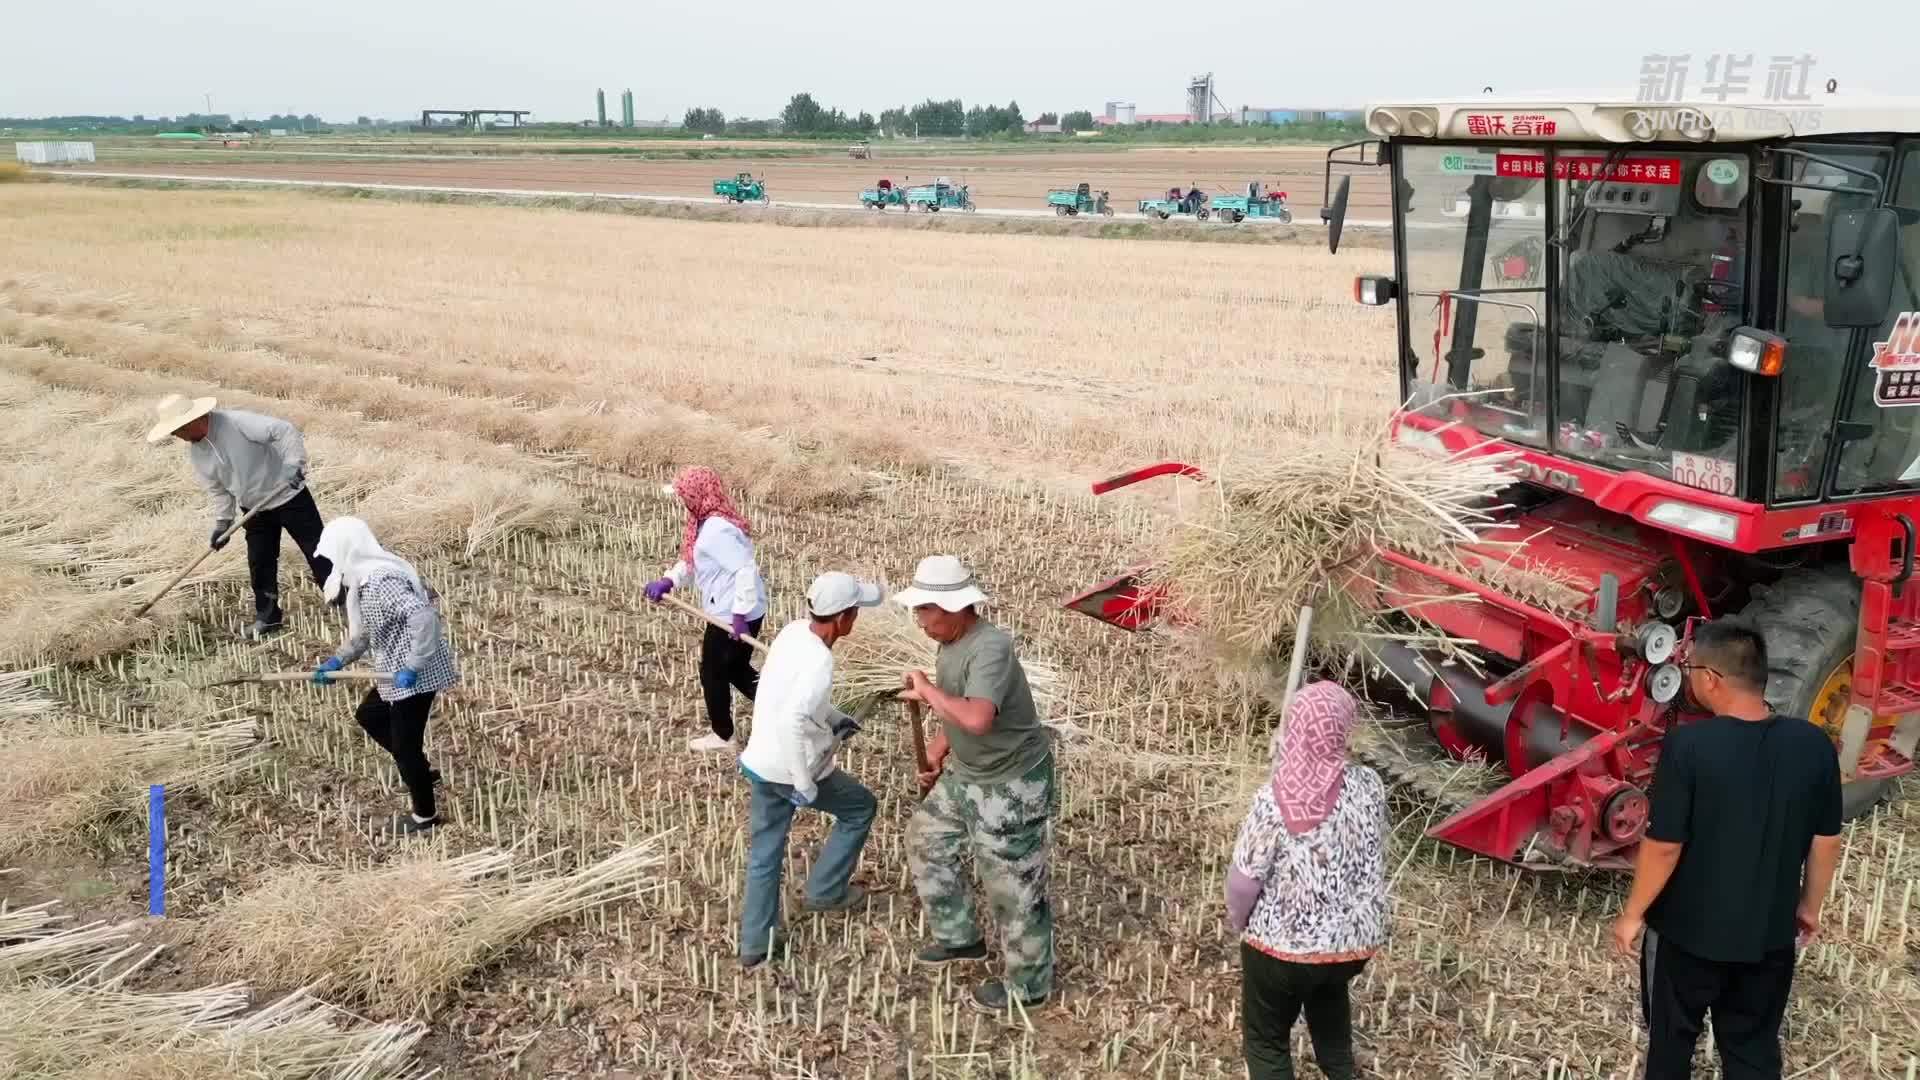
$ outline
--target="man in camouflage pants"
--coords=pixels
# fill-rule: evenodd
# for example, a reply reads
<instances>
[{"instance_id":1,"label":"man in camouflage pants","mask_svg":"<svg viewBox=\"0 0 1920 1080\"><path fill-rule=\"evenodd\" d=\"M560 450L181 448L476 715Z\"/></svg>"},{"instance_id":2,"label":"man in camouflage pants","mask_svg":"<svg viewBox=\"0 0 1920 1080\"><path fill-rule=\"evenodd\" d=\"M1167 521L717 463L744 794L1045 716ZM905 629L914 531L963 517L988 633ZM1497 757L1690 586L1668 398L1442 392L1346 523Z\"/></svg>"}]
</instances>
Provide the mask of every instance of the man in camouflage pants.
<instances>
[{"instance_id":1,"label":"man in camouflage pants","mask_svg":"<svg viewBox=\"0 0 1920 1080\"><path fill-rule=\"evenodd\" d=\"M917 670L905 673L903 698L924 703L941 722L928 747L928 769L919 776L924 799L909 825L908 860L935 941L916 955L921 962L935 965L987 956L962 860L970 850L1003 938L1007 978L986 980L972 995L974 1006L990 1013L1006 1010L1015 999L1027 1010L1045 1005L1051 997L1054 953L1048 874L1055 798L1054 765L1049 734L1040 721L1010 634L982 618L977 607L987 601L967 568L954 556L935 556L921 561L912 586L895 597L913 611L921 630L938 643L934 679Z\"/></svg>"}]
</instances>

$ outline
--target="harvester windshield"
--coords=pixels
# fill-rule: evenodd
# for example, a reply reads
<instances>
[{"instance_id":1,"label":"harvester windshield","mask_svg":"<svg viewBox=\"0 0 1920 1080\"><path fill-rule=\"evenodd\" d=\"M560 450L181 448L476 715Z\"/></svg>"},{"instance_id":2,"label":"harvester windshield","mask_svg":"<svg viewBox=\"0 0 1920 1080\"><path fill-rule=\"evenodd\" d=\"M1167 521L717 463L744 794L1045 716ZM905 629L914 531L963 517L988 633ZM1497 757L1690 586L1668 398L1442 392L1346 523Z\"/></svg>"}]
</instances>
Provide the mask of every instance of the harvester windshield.
<instances>
[{"instance_id":1,"label":"harvester windshield","mask_svg":"<svg viewBox=\"0 0 1920 1080\"><path fill-rule=\"evenodd\" d=\"M1729 334L1747 315L1747 202L1753 190L1750 159L1738 150L1629 152L1607 149L1403 145L1399 150L1408 309L1407 375L1413 403L1427 415L1465 422L1485 434L1613 468L1671 476L1676 463L1725 462L1727 475L1695 484L1732 493L1745 382L1725 358Z\"/></svg>"}]
</instances>

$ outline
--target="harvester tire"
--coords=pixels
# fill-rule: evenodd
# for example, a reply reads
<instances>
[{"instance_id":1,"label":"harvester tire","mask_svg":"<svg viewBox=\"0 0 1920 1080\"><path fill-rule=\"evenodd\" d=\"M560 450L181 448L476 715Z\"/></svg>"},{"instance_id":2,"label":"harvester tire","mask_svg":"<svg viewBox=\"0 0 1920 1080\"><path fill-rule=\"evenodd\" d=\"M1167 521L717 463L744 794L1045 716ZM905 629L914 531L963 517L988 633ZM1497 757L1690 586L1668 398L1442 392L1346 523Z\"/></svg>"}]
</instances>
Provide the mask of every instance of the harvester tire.
<instances>
[{"instance_id":1,"label":"harvester tire","mask_svg":"<svg viewBox=\"0 0 1920 1080\"><path fill-rule=\"evenodd\" d=\"M1209 219L1210 211L1204 207L1196 210L1196 219L1203 222Z\"/></svg>"},{"instance_id":2,"label":"harvester tire","mask_svg":"<svg viewBox=\"0 0 1920 1080\"><path fill-rule=\"evenodd\" d=\"M1165 221L1169 219L1170 215L1169 211L1162 210L1157 212L1157 215L1160 220Z\"/></svg>"},{"instance_id":3,"label":"harvester tire","mask_svg":"<svg viewBox=\"0 0 1920 1080\"><path fill-rule=\"evenodd\" d=\"M1829 676L1854 654L1861 595L1857 578L1843 569L1791 573L1770 586L1756 586L1740 620L1759 629L1766 643L1769 667L1766 700L1777 714L1821 721L1811 716L1818 695ZM1853 820L1871 811L1888 793L1893 780L1857 780L1842 786L1842 820Z\"/></svg>"}]
</instances>

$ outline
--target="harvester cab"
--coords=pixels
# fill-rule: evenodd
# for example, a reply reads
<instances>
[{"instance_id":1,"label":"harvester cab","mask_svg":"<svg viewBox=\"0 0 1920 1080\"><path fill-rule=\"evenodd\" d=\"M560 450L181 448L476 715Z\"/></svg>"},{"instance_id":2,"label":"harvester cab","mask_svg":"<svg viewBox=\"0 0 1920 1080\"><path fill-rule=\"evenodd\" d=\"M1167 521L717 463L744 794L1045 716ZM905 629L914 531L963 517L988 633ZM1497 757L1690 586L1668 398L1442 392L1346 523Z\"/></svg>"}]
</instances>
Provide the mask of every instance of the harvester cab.
<instances>
[{"instance_id":1,"label":"harvester cab","mask_svg":"<svg viewBox=\"0 0 1920 1080\"><path fill-rule=\"evenodd\" d=\"M1379 605L1472 645L1483 664L1445 666L1401 643L1375 649L1377 684L1426 718L1400 761L1435 752L1498 766L1505 786L1455 802L1430 835L1470 851L1516 863L1626 868L1645 827L1648 793L1665 731L1700 717L1683 692L1687 638L1697 620L1735 616L1762 632L1769 654L1768 702L1827 730L1838 748L1848 815L1867 812L1913 764L1920 738L1920 584L1913 579L1920 479L1920 101L1828 95L1794 107L1494 98L1370 106L1369 140L1329 152L1322 220L1337 251L1356 177L1381 176L1379 212L1392 217L1391 272L1355 280L1355 301L1393 310L1403 408L1394 420L1400 445L1437 456L1509 455L1515 476L1499 514L1513 543L1469 545L1463 556L1488 574L1458 574L1388 550L1365 586ZM1068 601L1069 608L1131 630L1154 623L1166 598L1125 575ZM1101 482L1095 492L1195 469L1168 463ZM1505 571L1516 566L1554 589L1520 589Z\"/></svg>"}]
</instances>

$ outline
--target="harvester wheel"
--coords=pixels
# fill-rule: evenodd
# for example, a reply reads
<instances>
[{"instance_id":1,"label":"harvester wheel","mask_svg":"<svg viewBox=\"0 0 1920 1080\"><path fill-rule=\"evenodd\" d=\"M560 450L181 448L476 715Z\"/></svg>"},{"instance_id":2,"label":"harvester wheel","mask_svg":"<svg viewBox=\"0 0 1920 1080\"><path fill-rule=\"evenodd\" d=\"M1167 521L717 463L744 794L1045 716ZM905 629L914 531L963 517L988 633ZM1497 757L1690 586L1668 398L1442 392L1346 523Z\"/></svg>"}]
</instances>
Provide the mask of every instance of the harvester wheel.
<instances>
[{"instance_id":1,"label":"harvester wheel","mask_svg":"<svg viewBox=\"0 0 1920 1080\"><path fill-rule=\"evenodd\" d=\"M1210 213L1208 209L1203 207L1196 211L1196 219L1200 221L1205 221L1209 219Z\"/></svg>"},{"instance_id":2,"label":"harvester wheel","mask_svg":"<svg viewBox=\"0 0 1920 1080\"><path fill-rule=\"evenodd\" d=\"M1767 701L1780 715L1805 717L1838 742L1851 687L1851 665L1857 631L1861 592L1857 580L1846 569L1792 573L1770 586L1758 587L1740 618L1760 630L1766 643L1769 663ZM1849 821L1870 811L1889 791L1891 780L1857 780L1842 786L1842 817Z\"/></svg>"},{"instance_id":3,"label":"harvester wheel","mask_svg":"<svg viewBox=\"0 0 1920 1080\"><path fill-rule=\"evenodd\" d=\"M1055 212L1057 217L1062 217L1067 216L1069 212L1068 208L1062 205L1055 205Z\"/></svg>"}]
</instances>

